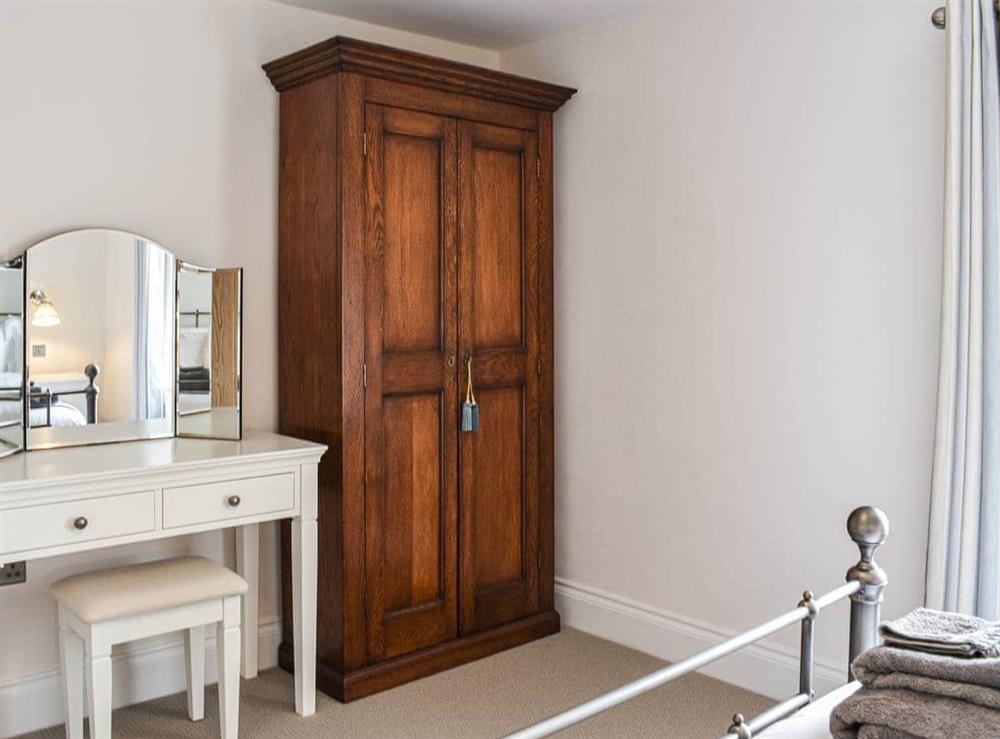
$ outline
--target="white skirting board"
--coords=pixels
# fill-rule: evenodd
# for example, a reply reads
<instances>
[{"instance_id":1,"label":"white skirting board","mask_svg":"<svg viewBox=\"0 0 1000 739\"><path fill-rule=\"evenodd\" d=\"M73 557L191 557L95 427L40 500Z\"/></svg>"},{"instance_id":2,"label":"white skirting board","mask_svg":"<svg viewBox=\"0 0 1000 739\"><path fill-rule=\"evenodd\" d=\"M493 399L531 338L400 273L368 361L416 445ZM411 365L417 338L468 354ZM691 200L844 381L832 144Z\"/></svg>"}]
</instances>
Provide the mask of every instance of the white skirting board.
<instances>
[{"instance_id":1,"label":"white skirting board","mask_svg":"<svg viewBox=\"0 0 1000 739\"><path fill-rule=\"evenodd\" d=\"M179 633L175 639L113 655L113 706L117 708L185 691L185 663L183 638ZM0 683L0 737L6 738L60 724L63 720L63 706L59 670ZM258 657L260 670L276 666L278 649L281 639L281 621L272 619L260 623L258 627ZM216 683L216 669L214 629L207 629L206 650L206 684ZM189 720L182 710L178 715L179 720Z\"/></svg>"},{"instance_id":2,"label":"white skirting board","mask_svg":"<svg viewBox=\"0 0 1000 739\"><path fill-rule=\"evenodd\" d=\"M641 651L671 662L676 662L732 636L735 632L565 579L557 577L555 589L556 608L560 613L562 624ZM775 699L784 699L798 691L798 651L764 641L746 648L705 667L699 672ZM814 663L814 690L819 697L846 682L846 667L817 659ZM734 705L732 713L741 711L742 707Z\"/></svg>"}]
</instances>

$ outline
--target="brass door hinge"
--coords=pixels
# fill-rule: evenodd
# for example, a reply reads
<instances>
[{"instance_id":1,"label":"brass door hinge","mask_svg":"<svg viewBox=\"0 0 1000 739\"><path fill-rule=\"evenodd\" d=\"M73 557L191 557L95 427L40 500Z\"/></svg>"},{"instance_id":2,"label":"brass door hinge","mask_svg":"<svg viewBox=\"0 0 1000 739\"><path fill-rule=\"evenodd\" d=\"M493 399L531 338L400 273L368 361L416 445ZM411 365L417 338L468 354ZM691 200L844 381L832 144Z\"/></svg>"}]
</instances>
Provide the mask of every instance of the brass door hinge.
<instances>
[{"instance_id":1,"label":"brass door hinge","mask_svg":"<svg viewBox=\"0 0 1000 739\"><path fill-rule=\"evenodd\" d=\"M540 180L541 176L541 160L539 156L537 159L536 157L536 178Z\"/></svg>"},{"instance_id":2,"label":"brass door hinge","mask_svg":"<svg viewBox=\"0 0 1000 739\"><path fill-rule=\"evenodd\" d=\"M363 363L363 387L367 388L367 365Z\"/></svg>"},{"instance_id":3,"label":"brass door hinge","mask_svg":"<svg viewBox=\"0 0 1000 739\"><path fill-rule=\"evenodd\" d=\"M363 155L367 157L367 148L368 150L367 141L367 135L366 131L363 135Z\"/></svg>"}]
</instances>

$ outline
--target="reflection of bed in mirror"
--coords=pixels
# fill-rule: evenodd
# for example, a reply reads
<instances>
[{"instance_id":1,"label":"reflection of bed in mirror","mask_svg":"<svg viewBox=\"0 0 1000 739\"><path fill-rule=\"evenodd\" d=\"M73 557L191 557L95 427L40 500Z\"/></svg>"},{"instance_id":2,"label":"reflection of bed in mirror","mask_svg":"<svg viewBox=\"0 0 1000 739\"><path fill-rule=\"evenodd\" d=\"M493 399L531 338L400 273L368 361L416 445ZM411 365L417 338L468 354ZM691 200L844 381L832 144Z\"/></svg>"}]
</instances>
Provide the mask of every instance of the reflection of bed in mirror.
<instances>
[{"instance_id":1,"label":"reflection of bed in mirror","mask_svg":"<svg viewBox=\"0 0 1000 739\"><path fill-rule=\"evenodd\" d=\"M241 270L204 268L180 261L177 274L178 310L177 350L178 354L177 393L177 434L219 438L240 438L240 368Z\"/></svg>"},{"instance_id":2,"label":"reflection of bed in mirror","mask_svg":"<svg viewBox=\"0 0 1000 739\"><path fill-rule=\"evenodd\" d=\"M23 360L23 340L22 317L21 312L0 312L0 455L9 449L19 448L22 442L22 419L23 409L21 364Z\"/></svg>"},{"instance_id":3,"label":"reflection of bed in mirror","mask_svg":"<svg viewBox=\"0 0 1000 739\"><path fill-rule=\"evenodd\" d=\"M97 381L101 369L95 363L89 363L82 372L60 372L44 374L35 374L29 384L30 428L81 426L98 423L98 399L100 390Z\"/></svg>"},{"instance_id":4,"label":"reflection of bed in mirror","mask_svg":"<svg viewBox=\"0 0 1000 739\"><path fill-rule=\"evenodd\" d=\"M23 322L24 304L23 297L23 257L16 257L10 261L0 262L0 458L19 451L24 447L23 409L24 405L23 384L24 341Z\"/></svg>"},{"instance_id":5,"label":"reflection of bed in mirror","mask_svg":"<svg viewBox=\"0 0 1000 739\"><path fill-rule=\"evenodd\" d=\"M66 372L37 375L29 387L30 426L35 427L54 427L80 426L96 423L96 400L99 390L96 380L100 370L94 365L89 365L84 371L77 373ZM21 393L22 373L20 369L23 346L22 316L18 313L0 313L0 425L20 425L23 411ZM88 376L87 371L94 373L92 377Z\"/></svg>"},{"instance_id":6,"label":"reflection of bed in mirror","mask_svg":"<svg viewBox=\"0 0 1000 739\"><path fill-rule=\"evenodd\" d=\"M211 320L211 312L197 308L193 310L181 310L178 334L178 415L185 416L195 413L203 413L211 410L211 327L205 323Z\"/></svg>"}]
</instances>

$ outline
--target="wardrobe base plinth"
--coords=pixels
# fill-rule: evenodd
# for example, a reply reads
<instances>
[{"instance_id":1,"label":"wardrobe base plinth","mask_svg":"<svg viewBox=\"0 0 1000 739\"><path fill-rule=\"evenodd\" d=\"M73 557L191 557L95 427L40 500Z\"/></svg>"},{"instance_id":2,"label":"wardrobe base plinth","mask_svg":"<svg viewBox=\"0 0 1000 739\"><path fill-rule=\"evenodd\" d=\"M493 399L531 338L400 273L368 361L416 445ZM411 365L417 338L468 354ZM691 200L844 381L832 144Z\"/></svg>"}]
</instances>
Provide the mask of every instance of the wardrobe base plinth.
<instances>
[{"instance_id":1,"label":"wardrobe base plinth","mask_svg":"<svg viewBox=\"0 0 1000 739\"><path fill-rule=\"evenodd\" d=\"M498 652L556 633L560 630L560 618L555 610L529 616L488 630L458 638L418 651L344 673L320 659L317 664L317 688L341 702L346 703L405 683L459 666ZM290 642L282 642L279 651L279 664L286 672L293 673L293 650Z\"/></svg>"}]
</instances>

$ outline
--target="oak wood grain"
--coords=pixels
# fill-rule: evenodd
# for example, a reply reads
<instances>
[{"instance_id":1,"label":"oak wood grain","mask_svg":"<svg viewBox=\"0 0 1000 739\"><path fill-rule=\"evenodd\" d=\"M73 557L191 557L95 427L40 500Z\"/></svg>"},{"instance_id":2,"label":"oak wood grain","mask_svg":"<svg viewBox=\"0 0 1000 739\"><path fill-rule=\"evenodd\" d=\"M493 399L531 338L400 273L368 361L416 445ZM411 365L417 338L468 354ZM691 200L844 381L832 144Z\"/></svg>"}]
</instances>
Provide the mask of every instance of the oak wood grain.
<instances>
[{"instance_id":1,"label":"oak wood grain","mask_svg":"<svg viewBox=\"0 0 1000 739\"><path fill-rule=\"evenodd\" d=\"M538 609L538 502L539 406L538 193L537 138L534 132L463 121L459 126L460 267L459 334L463 355L471 356L480 409L480 433L463 435L460 451L460 508L462 513L460 555L460 630L467 634L515 619Z\"/></svg>"},{"instance_id":2,"label":"oak wood grain","mask_svg":"<svg viewBox=\"0 0 1000 739\"><path fill-rule=\"evenodd\" d=\"M554 237L553 214L553 117L551 112L539 112L538 117L539 185L538 190L538 296L539 456L538 510L539 530L539 608L544 611L554 608L555 548L554 515L555 468L554 421Z\"/></svg>"},{"instance_id":3,"label":"oak wood grain","mask_svg":"<svg viewBox=\"0 0 1000 739\"><path fill-rule=\"evenodd\" d=\"M453 408L457 392L455 303L456 299L456 122L450 118L368 104L366 115L367 148L366 205L367 223L365 327L366 343L366 502L367 636L369 660L383 660L457 636L457 418ZM383 373L387 363L402 354L408 371L396 374L391 392L387 392ZM437 385L425 382L436 375Z\"/></svg>"},{"instance_id":4,"label":"oak wood grain","mask_svg":"<svg viewBox=\"0 0 1000 739\"><path fill-rule=\"evenodd\" d=\"M334 298L340 286L338 186L341 162L336 146L339 122L338 78L332 77L292 90L281 96L279 114L278 293L278 319L279 431L288 435L326 444L330 449L319 464L318 526L324 534L319 541L318 601L330 605L319 610L317 624L318 659L344 665L344 598L341 473L348 459L342 446L342 375L340 369L343 346L341 304ZM290 645L292 636L290 529L288 521L281 525L283 642Z\"/></svg>"},{"instance_id":5,"label":"oak wood grain","mask_svg":"<svg viewBox=\"0 0 1000 739\"><path fill-rule=\"evenodd\" d=\"M365 157L362 144L365 130L364 92L366 79L357 74L338 74L339 119L336 139L328 141L328 147L335 144L340 167L340 180L336 184L336 195L339 200L340 280L330 296L335 302L339 291L341 311L341 360L339 372L343 379L341 410L343 438L342 474L339 483L342 494L342 518L337 523L340 529L335 536L342 539L340 571L332 571L342 579L342 602L330 604L333 612L341 611L344 646L342 664L345 669L357 669L366 661L366 641L365 595L367 584L365 565L365 466L364 369L365 347L364 324L364 299L365 207L364 203ZM322 254L322 245L317 245L321 251L317 258L331 258L338 254ZM327 370L336 372L338 366L334 365Z\"/></svg>"},{"instance_id":6,"label":"oak wood grain","mask_svg":"<svg viewBox=\"0 0 1000 739\"><path fill-rule=\"evenodd\" d=\"M211 342L211 404L213 408L236 407L238 400L238 384L240 380L239 337L241 273L239 269L219 269L212 273L212 319Z\"/></svg>"},{"instance_id":7,"label":"oak wood grain","mask_svg":"<svg viewBox=\"0 0 1000 739\"><path fill-rule=\"evenodd\" d=\"M528 130L536 130L538 121L536 111L517 106L424 87L386 79L369 78L367 88L367 101L403 109L408 109L445 115L464 120L475 121Z\"/></svg>"}]
</instances>

